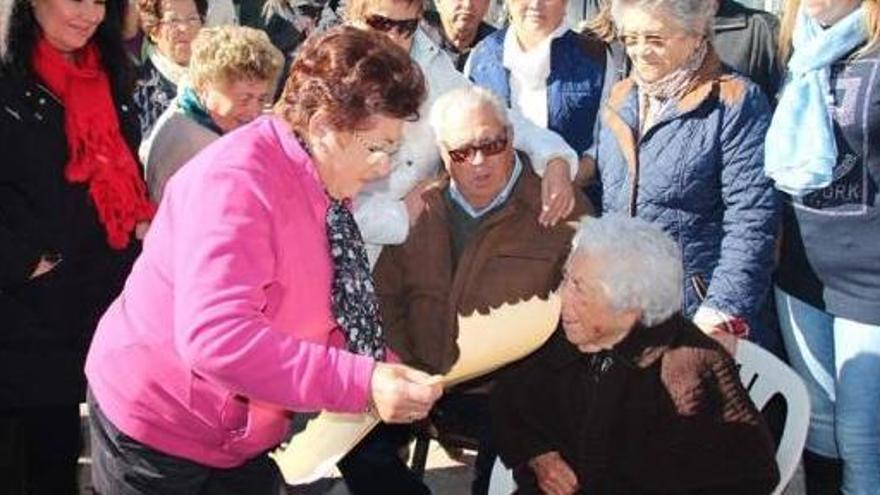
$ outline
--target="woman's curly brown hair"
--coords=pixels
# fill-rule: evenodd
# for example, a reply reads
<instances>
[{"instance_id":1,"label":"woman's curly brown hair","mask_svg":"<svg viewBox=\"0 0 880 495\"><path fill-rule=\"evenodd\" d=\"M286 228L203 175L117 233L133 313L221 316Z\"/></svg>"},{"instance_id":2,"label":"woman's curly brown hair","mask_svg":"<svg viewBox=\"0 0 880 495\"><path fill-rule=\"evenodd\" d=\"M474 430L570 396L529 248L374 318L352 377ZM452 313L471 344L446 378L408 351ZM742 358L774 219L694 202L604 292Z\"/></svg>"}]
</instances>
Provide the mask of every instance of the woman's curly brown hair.
<instances>
[{"instance_id":1,"label":"woman's curly brown hair","mask_svg":"<svg viewBox=\"0 0 880 495\"><path fill-rule=\"evenodd\" d=\"M276 106L276 112L289 122L295 132L304 135L311 117L318 111L324 111L334 129L343 131L361 128L368 118L375 115L413 121L419 119L419 109L427 94L426 84L421 70L410 58L408 54L383 35L347 26L340 26L309 38L302 47L294 63L280 99Z\"/></svg>"}]
</instances>

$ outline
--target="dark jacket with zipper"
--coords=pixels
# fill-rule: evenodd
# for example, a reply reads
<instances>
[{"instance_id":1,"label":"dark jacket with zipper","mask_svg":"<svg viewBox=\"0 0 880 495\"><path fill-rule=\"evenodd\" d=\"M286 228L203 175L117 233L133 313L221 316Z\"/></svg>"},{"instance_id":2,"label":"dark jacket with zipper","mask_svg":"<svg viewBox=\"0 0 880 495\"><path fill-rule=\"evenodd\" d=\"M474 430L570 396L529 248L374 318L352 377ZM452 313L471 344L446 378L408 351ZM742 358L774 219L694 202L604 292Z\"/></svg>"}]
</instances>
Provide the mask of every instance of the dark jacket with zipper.
<instances>
[{"instance_id":1,"label":"dark jacket with zipper","mask_svg":"<svg viewBox=\"0 0 880 495\"><path fill-rule=\"evenodd\" d=\"M698 82L683 96L668 104L649 129L639 133L639 96L637 87L631 78L616 84L604 109L597 161L602 210L607 213L634 214L663 228L680 246L684 265L683 314L692 318L701 302L728 315L746 318L752 329L752 337L761 341L761 327L758 316L769 292L774 242L778 228L778 199L771 182L763 173L763 145L771 114L766 98L758 87L741 76L729 73L711 51L696 77Z\"/></svg>"},{"instance_id":2,"label":"dark jacket with zipper","mask_svg":"<svg viewBox=\"0 0 880 495\"><path fill-rule=\"evenodd\" d=\"M779 23L775 15L762 11L748 8L733 0L722 0L714 22L714 44L719 56L724 63L747 77L760 86L772 103L775 99L781 83L783 68L777 54L777 39Z\"/></svg>"},{"instance_id":3,"label":"dark jacket with zipper","mask_svg":"<svg viewBox=\"0 0 880 495\"><path fill-rule=\"evenodd\" d=\"M490 400L493 433L502 461L513 469L520 494L540 494L528 461L541 454L557 451L576 474L581 488L577 493L587 495L646 495L650 494L755 495L770 494L779 479L771 436L762 418L741 385L734 361L720 346L679 314L654 327L637 327L611 350L584 354L566 340L561 327L543 348L501 378Z\"/></svg>"},{"instance_id":4,"label":"dark jacket with zipper","mask_svg":"<svg viewBox=\"0 0 880 495\"><path fill-rule=\"evenodd\" d=\"M0 407L31 407L75 404L84 400L85 380L83 370L84 358L99 317L120 290L141 244L133 239L127 249L115 250L108 247L105 228L100 224L86 185L69 183L64 176L68 155L63 106L58 99L34 79L3 75L0 83L0 255ZM139 138L138 116L129 101L116 104L121 128L134 155ZM52 271L34 279L29 278L43 255L58 254L63 259Z\"/></svg>"}]
</instances>

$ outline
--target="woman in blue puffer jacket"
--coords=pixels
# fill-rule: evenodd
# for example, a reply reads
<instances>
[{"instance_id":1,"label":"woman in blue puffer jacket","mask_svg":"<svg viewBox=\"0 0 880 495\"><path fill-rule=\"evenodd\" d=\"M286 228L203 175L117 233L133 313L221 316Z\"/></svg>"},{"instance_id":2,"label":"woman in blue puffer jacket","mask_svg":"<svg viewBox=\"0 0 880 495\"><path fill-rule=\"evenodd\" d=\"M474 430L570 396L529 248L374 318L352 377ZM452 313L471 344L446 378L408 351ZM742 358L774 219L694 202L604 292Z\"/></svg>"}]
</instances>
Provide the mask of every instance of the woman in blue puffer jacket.
<instances>
[{"instance_id":1,"label":"woman in blue puffer jacket","mask_svg":"<svg viewBox=\"0 0 880 495\"><path fill-rule=\"evenodd\" d=\"M768 297L777 222L777 199L771 182L763 173L763 142L772 112L759 86L723 67L710 43L714 4L697 0L613 0L611 12L633 64L632 76L614 86L603 111L597 156L602 209L607 212L626 212L658 224L681 245L685 271L683 312L705 331L723 337L730 333L744 338L751 331L752 340L765 341L757 318Z\"/></svg>"}]
</instances>

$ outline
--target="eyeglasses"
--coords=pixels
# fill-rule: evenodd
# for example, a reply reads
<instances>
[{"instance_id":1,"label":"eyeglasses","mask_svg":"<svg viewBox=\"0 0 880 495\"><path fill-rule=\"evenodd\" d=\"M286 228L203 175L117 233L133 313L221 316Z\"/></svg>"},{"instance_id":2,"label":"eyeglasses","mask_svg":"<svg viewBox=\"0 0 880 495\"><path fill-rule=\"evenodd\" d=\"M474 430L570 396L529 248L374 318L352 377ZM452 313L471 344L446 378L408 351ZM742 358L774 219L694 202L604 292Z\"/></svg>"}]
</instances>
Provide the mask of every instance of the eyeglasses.
<instances>
[{"instance_id":1,"label":"eyeglasses","mask_svg":"<svg viewBox=\"0 0 880 495\"><path fill-rule=\"evenodd\" d=\"M365 18L364 21L370 28L384 33L388 33L393 30L396 30L397 34L402 37L408 38L412 36L418 27L419 22L419 18L409 19L392 19L382 15L374 14Z\"/></svg>"},{"instance_id":2,"label":"eyeglasses","mask_svg":"<svg viewBox=\"0 0 880 495\"><path fill-rule=\"evenodd\" d=\"M356 131L352 134L356 142L361 145L364 149L370 153L383 153L390 157L394 155L398 152L400 147L399 144L393 145L388 145L384 146L364 138L359 132Z\"/></svg>"},{"instance_id":3,"label":"eyeglasses","mask_svg":"<svg viewBox=\"0 0 880 495\"><path fill-rule=\"evenodd\" d=\"M631 33L623 33L618 36L621 42L627 50L631 50L641 44L656 51L663 51L669 48L671 42L677 39L686 37L682 35L671 35L669 36L656 33L647 33L643 34Z\"/></svg>"},{"instance_id":4,"label":"eyeglasses","mask_svg":"<svg viewBox=\"0 0 880 495\"><path fill-rule=\"evenodd\" d=\"M166 25L172 27L198 27L202 25L203 21L200 15L192 15L184 18L171 17L160 19L159 24Z\"/></svg>"},{"instance_id":5,"label":"eyeglasses","mask_svg":"<svg viewBox=\"0 0 880 495\"><path fill-rule=\"evenodd\" d=\"M497 155L505 150L508 144L508 138L505 132L505 135L483 143L477 144L469 144L453 149L446 150L453 162L460 163L467 161L471 161L476 156L477 152L481 152L484 157L488 157Z\"/></svg>"}]
</instances>

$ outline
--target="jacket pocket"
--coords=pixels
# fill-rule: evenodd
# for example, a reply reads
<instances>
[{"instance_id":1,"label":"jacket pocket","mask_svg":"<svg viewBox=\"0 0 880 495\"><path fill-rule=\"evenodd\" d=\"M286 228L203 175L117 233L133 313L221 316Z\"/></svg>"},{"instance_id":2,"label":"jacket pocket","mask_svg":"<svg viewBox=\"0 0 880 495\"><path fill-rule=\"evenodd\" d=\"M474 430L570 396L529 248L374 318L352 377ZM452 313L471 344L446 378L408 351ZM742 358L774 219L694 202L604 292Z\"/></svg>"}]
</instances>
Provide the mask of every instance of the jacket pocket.
<instances>
[{"instance_id":1,"label":"jacket pocket","mask_svg":"<svg viewBox=\"0 0 880 495\"><path fill-rule=\"evenodd\" d=\"M194 374L190 379L189 396L189 411L193 418L202 423L205 428L213 432L216 441L223 443L227 441L228 437L243 434L247 421L247 404L238 402L234 394L220 386Z\"/></svg>"},{"instance_id":2,"label":"jacket pocket","mask_svg":"<svg viewBox=\"0 0 880 495\"><path fill-rule=\"evenodd\" d=\"M517 259L537 261L554 262L559 258L559 252L545 246L527 246L503 246L497 249L495 257L503 259Z\"/></svg>"},{"instance_id":3,"label":"jacket pocket","mask_svg":"<svg viewBox=\"0 0 880 495\"><path fill-rule=\"evenodd\" d=\"M536 248L501 249L488 260L478 277L481 296L478 298L493 307L505 302L511 303L537 295L544 296L549 292L556 289L560 278L558 267L562 254L548 249Z\"/></svg>"},{"instance_id":4,"label":"jacket pocket","mask_svg":"<svg viewBox=\"0 0 880 495\"><path fill-rule=\"evenodd\" d=\"M249 401L245 398L236 394L229 393L226 398L220 414L220 425L230 436L235 437L243 435L246 431L247 427L249 406Z\"/></svg>"},{"instance_id":5,"label":"jacket pocket","mask_svg":"<svg viewBox=\"0 0 880 495\"><path fill-rule=\"evenodd\" d=\"M260 311L266 316L270 318L276 316L281 306L285 291L279 282L272 282L263 288L265 301Z\"/></svg>"}]
</instances>

